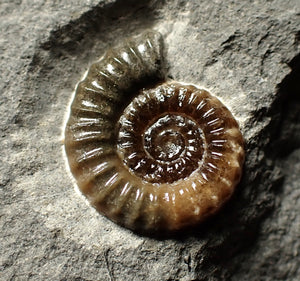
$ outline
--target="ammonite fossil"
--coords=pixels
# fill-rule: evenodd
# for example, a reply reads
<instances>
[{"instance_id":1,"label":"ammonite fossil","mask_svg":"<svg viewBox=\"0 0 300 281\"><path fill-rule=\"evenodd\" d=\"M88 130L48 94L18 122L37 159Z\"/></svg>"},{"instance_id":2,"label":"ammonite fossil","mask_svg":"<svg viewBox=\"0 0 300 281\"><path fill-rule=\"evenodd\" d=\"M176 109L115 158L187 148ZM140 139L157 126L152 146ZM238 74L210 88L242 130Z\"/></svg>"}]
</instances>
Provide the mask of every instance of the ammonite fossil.
<instances>
[{"instance_id":1,"label":"ammonite fossil","mask_svg":"<svg viewBox=\"0 0 300 281\"><path fill-rule=\"evenodd\" d=\"M77 86L65 132L65 148L71 170L81 191L98 211L117 223L131 229L144 232L173 231L197 224L218 210L231 196L241 177L241 169L244 159L243 139L236 121L228 109L215 97L206 91L195 86L166 80L163 59L163 44L161 35L157 32L148 31L138 36L127 40L120 45L107 51L104 56L90 67L85 77Z\"/></svg>"}]
</instances>

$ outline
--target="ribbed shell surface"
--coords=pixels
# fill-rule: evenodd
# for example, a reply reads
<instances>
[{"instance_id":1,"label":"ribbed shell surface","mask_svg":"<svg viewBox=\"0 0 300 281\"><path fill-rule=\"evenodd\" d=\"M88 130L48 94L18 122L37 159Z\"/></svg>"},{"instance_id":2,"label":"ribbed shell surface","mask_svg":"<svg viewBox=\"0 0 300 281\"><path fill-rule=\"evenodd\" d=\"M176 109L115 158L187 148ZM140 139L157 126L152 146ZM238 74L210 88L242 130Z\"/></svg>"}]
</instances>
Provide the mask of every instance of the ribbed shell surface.
<instances>
[{"instance_id":1,"label":"ribbed shell surface","mask_svg":"<svg viewBox=\"0 0 300 281\"><path fill-rule=\"evenodd\" d=\"M119 224L131 229L145 232L172 231L196 224L217 211L231 196L241 177L241 169L244 159L243 139L236 121L228 109L216 98L206 91L194 86L171 81L164 81L163 44L161 35L156 32L148 31L138 36L127 40L123 44L111 49L97 62L92 65L83 81L78 84L65 131L65 148L71 170L81 191L98 211Z\"/></svg>"}]
</instances>

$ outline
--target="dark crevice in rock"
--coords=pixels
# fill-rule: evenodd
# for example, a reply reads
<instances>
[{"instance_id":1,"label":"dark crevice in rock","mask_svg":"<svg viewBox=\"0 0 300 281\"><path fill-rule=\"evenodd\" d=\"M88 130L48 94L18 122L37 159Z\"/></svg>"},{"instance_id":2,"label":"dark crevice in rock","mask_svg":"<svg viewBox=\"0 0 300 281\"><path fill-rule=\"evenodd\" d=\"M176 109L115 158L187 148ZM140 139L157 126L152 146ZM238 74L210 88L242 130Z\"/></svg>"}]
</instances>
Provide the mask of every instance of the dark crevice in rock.
<instances>
[{"instance_id":1,"label":"dark crevice in rock","mask_svg":"<svg viewBox=\"0 0 300 281\"><path fill-rule=\"evenodd\" d=\"M133 29L136 22L140 22L140 30L142 30L146 27L151 27L156 16L156 11L159 7L158 3L154 8L154 3L158 1L139 2L132 0L126 1L118 0L113 3L104 5L104 6L99 5L83 14L77 19L56 30L52 31L48 40L40 45L42 49L50 51L58 57L64 52L77 55L79 54L79 45L85 46L91 42L94 43L100 40L105 40L110 39L108 42L120 41L122 36L128 36L131 32L139 33L139 30ZM119 25L120 27L127 26L127 30L124 33L124 29L120 30L116 33L116 25Z\"/></svg>"},{"instance_id":2,"label":"dark crevice in rock","mask_svg":"<svg viewBox=\"0 0 300 281\"><path fill-rule=\"evenodd\" d=\"M285 78L279 85L280 99L279 97L278 103L281 108L280 111L281 112L280 121L276 128L276 132L274 136L274 141L269 148L270 149L266 152L276 158L284 158L288 156L291 152L300 147L300 53L288 64L292 69L291 73L287 76Z\"/></svg>"}]
</instances>

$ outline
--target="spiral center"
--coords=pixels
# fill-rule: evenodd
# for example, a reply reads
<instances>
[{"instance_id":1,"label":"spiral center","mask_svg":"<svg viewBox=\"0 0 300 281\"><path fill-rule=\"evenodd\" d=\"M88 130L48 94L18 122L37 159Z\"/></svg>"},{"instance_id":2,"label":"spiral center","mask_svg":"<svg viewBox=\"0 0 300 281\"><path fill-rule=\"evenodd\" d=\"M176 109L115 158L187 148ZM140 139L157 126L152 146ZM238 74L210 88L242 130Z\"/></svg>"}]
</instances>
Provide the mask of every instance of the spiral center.
<instances>
[{"instance_id":1,"label":"spiral center","mask_svg":"<svg viewBox=\"0 0 300 281\"><path fill-rule=\"evenodd\" d=\"M148 153L155 159L159 161L170 162L178 158L181 154L185 148L185 144L183 136L179 132L171 130L163 131L156 135L152 139L152 133L153 125L145 132L145 148Z\"/></svg>"},{"instance_id":2,"label":"spiral center","mask_svg":"<svg viewBox=\"0 0 300 281\"><path fill-rule=\"evenodd\" d=\"M129 170L148 182L155 183L171 183L188 176L200 166L204 156L205 144L205 140L203 132L196 122L188 117L177 113L163 112L157 116L158 117L153 119L152 112L146 112L142 107L139 111L129 108L120 120L120 127L118 143L118 150L122 158L124 163L129 169Z\"/></svg>"}]
</instances>

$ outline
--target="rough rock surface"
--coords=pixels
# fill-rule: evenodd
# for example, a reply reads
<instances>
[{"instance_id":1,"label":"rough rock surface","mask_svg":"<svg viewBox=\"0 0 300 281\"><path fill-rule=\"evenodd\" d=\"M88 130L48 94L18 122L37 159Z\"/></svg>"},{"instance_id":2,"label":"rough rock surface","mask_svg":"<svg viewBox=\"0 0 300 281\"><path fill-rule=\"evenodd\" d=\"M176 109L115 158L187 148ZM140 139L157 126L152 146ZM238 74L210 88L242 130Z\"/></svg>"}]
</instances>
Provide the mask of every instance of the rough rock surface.
<instances>
[{"instance_id":1,"label":"rough rock surface","mask_svg":"<svg viewBox=\"0 0 300 281\"><path fill-rule=\"evenodd\" d=\"M300 30L300 5L298 0L210 1L138 1L120 0L90 1L2 0L0 4L0 72L0 117L1 123L0 208L0 280L7 280L266 280L299 280L300 272L300 127L300 61L299 52ZM162 32L165 39L170 77L176 80L197 84L207 88L227 105L239 121L247 144L247 156L242 181L232 199L220 213L197 229L166 239L139 236L114 224L94 211L74 190L71 176L67 171L63 150L63 128L72 92L76 84L91 62L95 61L107 47L126 37L140 32L147 28L153 28Z\"/></svg>"}]
</instances>

